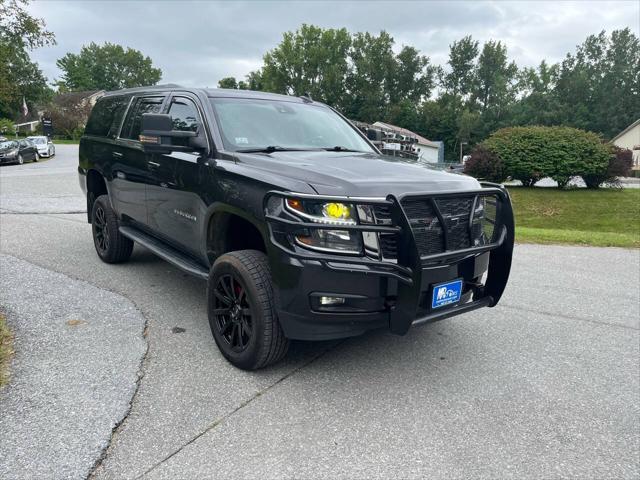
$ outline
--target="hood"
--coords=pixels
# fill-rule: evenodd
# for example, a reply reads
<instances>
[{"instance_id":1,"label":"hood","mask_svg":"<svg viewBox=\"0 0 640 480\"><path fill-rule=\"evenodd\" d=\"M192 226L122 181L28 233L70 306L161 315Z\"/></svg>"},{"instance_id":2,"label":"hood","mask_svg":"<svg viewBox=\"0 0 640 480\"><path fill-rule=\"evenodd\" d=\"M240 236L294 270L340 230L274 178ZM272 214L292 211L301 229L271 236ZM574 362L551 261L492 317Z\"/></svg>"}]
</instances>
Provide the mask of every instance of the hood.
<instances>
[{"instance_id":1,"label":"hood","mask_svg":"<svg viewBox=\"0 0 640 480\"><path fill-rule=\"evenodd\" d=\"M300 151L302 152L276 152L269 154L238 154L238 161L250 165L254 168L277 172L282 176L306 182L320 194L326 195L382 197L392 194L397 195L409 193L479 189L480 185L474 178L459 174L449 173L409 159L365 153Z\"/></svg>"}]
</instances>

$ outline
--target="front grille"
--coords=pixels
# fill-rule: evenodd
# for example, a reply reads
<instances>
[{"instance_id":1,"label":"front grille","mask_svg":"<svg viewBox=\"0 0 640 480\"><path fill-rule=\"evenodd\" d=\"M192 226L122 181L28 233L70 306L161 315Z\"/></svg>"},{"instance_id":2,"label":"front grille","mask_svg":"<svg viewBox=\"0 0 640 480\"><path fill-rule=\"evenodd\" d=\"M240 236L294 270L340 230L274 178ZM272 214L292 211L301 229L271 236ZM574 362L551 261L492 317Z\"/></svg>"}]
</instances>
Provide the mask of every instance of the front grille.
<instances>
[{"instance_id":1,"label":"front grille","mask_svg":"<svg viewBox=\"0 0 640 480\"><path fill-rule=\"evenodd\" d=\"M413 232L418 250L422 256L444 251L444 240L442 232L442 226L436 213L433 208L429 199L408 199L402 202L402 206L408 219Z\"/></svg>"},{"instance_id":2,"label":"front grille","mask_svg":"<svg viewBox=\"0 0 640 480\"><path fill-rule=\"evenodd\" d=\"M381 251L383 259L392 260L397 259L397 235L393 233L380 233L378 237ZM391 225L392 223L391 213L388 205L379 204L373 206L376 223L383 225Z\"/></svg>"},{"instance_id":3,"label":"front grille","mask_svg":"<svg viewBox=\"0 0 640 480\"><path fill-rule=\"evenodd\" d=\"M436 199L435 203L444 223L446 231L446 239L444 234L443 227L431 199L427 198L409 198L402 201L402 206L409 221L419 253L424 256L440 253L446 250L459 250L488 243L493 241L497 201L496 196L451 197Z\"/></svg>"}]
</instances>

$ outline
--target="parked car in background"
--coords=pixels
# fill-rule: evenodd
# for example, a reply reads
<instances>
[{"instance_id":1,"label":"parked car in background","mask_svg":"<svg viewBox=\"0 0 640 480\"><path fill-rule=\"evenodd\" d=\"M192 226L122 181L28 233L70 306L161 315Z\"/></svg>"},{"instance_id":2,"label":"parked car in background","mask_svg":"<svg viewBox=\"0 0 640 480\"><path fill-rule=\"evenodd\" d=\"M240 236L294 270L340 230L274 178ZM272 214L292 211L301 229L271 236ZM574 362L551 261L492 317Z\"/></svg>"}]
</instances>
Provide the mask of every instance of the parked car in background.
<instances>
[{"instance_id":1,"label":"parked car in background","mask_svg":"<svg viewBox=\"0 0 640 480\"><path fill-rule=\"evenodd\" d=\"M55 154L55 147L52 141L46 136L31 136L26 138L34 143L37 149L39 157L53 157Z\"/></svg>"},{"instance_id":2,"label":"parked car in background","mask_svg":"<svg viewBox=\"0 0 640 480\"><path fill-rule=\"evenodd\" d=\"M24 139L20 140L11 140L0 143L0 164L7 163L15 163L22 164L26 161L38 161L39 157L37 147L29 140Z\"/></svg>"}]
</instances>

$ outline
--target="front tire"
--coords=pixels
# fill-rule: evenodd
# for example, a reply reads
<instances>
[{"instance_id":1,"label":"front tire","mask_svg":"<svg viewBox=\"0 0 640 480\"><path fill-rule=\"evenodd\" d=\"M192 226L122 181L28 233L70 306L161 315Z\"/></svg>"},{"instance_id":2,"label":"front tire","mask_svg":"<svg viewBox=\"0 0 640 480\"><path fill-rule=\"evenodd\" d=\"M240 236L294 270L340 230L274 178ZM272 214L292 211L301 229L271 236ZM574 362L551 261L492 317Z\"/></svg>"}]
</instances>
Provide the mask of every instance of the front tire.
<instances>
[{"instance_id":1,"label":"front tire","mask_svg":"<svg viewBox=\"0 0 640 480\"><path fill-rule=\"evenodd\" d=\"M19 154L17 160L18 164L20 165L24 164L24 160L23 156Z\"/></svg>"},{"instance_id":2,"label":"front tire","mask_svg":"<svg viewBox=\"0 0 640 480\"><path fill-rule=\"evenodd\" d=\"M224 357L235 366L244 370L255 370L277 362L287 353L289 343L279 324L275 310L271 276L266 255L260 251L250 250L242 250L223 255L216 260L209 274L207 291L208 301L208 316L211 330L216 343Z\"/></svg>"},{"instance_id":3,"label":"front tire","mask_svg":"<svg viewBox=\"0 0 640 480\"><path fill-rule=\"evenodd\" d=\"M91 216L92 230L95 249L99 257L106 263L121 263L126 261L130 258L133 248L133 241L122 235L119 231L119 226L117 217L111 206L107 195L101 195L94 201Z\"/></svg>"},{"instance_id":4,"label":"front tire","mask_svg":"<svg viewBox=\"0 0 640 480\"><path fill-rule=\"evenodd\" d=\"M40 157L39 153L36 153L33 160L34 162L38 162L40 158Z\"/></svg>"}]
</instances>

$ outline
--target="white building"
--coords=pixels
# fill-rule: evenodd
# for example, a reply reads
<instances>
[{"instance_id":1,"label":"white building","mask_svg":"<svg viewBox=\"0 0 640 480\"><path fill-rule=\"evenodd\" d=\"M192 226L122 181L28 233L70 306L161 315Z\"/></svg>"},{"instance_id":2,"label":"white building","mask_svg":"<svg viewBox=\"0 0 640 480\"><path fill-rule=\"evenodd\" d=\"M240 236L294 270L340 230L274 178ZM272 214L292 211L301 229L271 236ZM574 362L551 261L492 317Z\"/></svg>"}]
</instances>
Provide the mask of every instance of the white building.
<instances>
[{"instance_id":1,"label":"white building","mask_svg":"<svg viewBox=\"0 0 640 480\"><path fill-rule=\"evenodd\" d=\"M640 169L640 119L638 119L612 139L611 143L621 148L625 148L633 151L633 169L636 170Z\"/></svg>"},{"instance_id":2,"label":"white building","mask_svg":"<svg viewBox=\"0 0 640 480\"><path fill-rule=\"evenodd\" d=\"M382 122L376 122L372 125L388 130L391 130L402 135L409 137L415 137L417 140L417 144L415 144L415 151L418 155L418 159L423 162L430 163L437 163L439 160L439 153L440 145L425 138L409 130L393 125Z\"/></svg>"}]
</instances>

